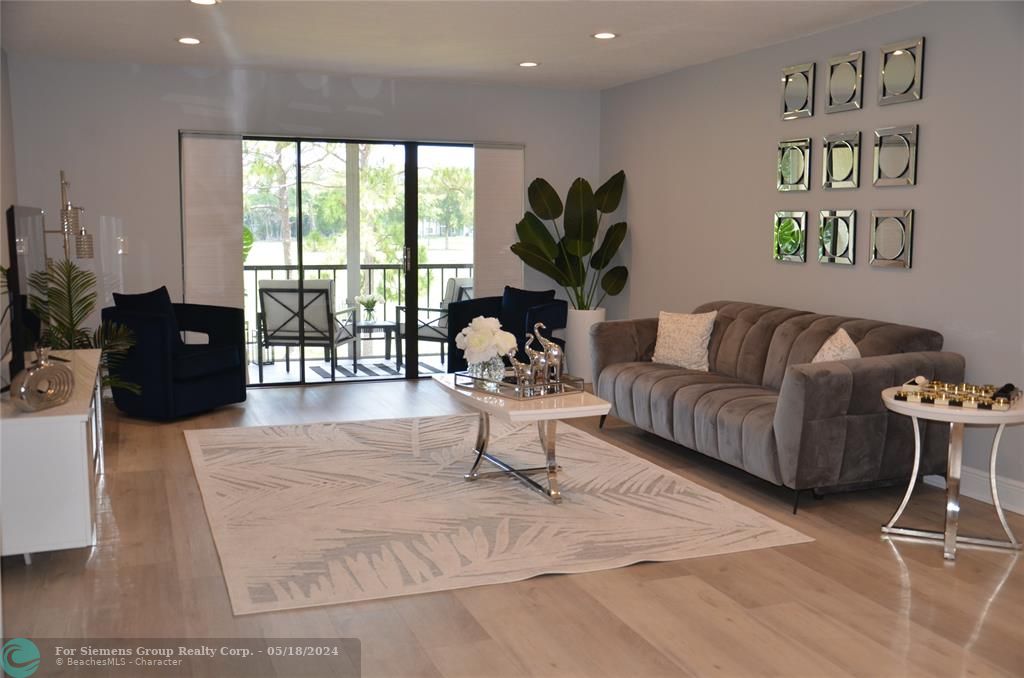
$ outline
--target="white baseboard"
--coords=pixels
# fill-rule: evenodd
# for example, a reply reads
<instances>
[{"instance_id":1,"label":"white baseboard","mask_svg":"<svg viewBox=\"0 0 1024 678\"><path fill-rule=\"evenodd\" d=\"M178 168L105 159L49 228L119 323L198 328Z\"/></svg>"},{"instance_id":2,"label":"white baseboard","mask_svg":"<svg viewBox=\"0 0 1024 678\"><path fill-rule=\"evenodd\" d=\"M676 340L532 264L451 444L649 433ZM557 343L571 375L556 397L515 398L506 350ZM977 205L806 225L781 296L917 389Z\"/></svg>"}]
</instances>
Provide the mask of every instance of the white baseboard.
<instances>
[{"instance_id":1,"label":"white baseboard","mask_svg":"<svg viewBox=\"0 0 1024 678\"><path fill-rule=\"evenodd\" d=\"M989 472L971 467L963 466L961 474L961 495L969 497L990 504L992 503L989 485ZM1000 500L1004 510L1024 514L1024 482L998 475L997 480ZM924 483L945 489L945 479L941 476L925 476Z\"/></svg>"}]
</instances>

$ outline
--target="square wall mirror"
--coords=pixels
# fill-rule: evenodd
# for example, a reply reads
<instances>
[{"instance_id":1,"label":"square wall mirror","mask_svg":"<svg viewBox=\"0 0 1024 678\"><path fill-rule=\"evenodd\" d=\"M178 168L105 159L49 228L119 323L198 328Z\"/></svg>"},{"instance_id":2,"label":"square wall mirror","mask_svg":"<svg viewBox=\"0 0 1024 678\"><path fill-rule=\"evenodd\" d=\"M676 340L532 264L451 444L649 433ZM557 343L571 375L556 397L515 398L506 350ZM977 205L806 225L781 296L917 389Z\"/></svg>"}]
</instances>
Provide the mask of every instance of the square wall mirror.
<instances>
[{"instance_id":1,"label":"square wall mirror","mask_svg":"<svg viewBox=\"0 0 1024 678\"><path fill-rule=\"evenodd\" d=\"M911 260L914 210L874 210L871 215L871 265L878 267L891 267L911 269Z\"/></svg>"},{"instance_id":2,"label":"square wall mirror","mask_svg":"<svg viewBox=\"0 0 1024 678\"><path fill-rule=\"evenodd\" d=\"M916 184L916 158L918 139L918 125L879 129L875 131L873 183L876 186L904 186Z\"/></svg>"},{"instance_id":3,"label":"square wall mirror","mask_svg":"<svg viewBox=\"0 0 1024 678\"><path fill-rule=\"evenodd\" d=\"M805 262L806 248L805 237L807 212L785 211L775 212L773 235L773 256L775 260L793 262Z\"/></svg>"},{"instance_id":4,"label":"square wall mirror","mask_svg":"<svg viewBox=\"0 0 1024 678\"><path fill-rule=\"evenodd\" d=\"M787 67L783 69L782 82L782 119L787 120L813 116L814 82L815 63L809 63Z\"/></svg>"},{"instance_id":5,"label":"square wall mirror","mask_svg":"<svg viewBox=\"0 0 1024 678\"><path fill-rule=\"evenodd\" d=\"M860 131L852 131L825 136L823 142L822 169L822 187L828 189L844 189L857 188L859 184L860 162L859 148L860 144Z\"/></svg>"},{"instance_id":6,"label":"square wall mirror","mask_svg":"<svg viewBox=\"0 0 1024 678\"><path fill-rule=\"evenodd\" d=\"M810 138L784 140L779 143L777 155L777 189L781 192L809 190L810 160L810 150L811 142Z\"/></svg>"},{"instance_id":7,"label":"square wall mirror","mask_svg":"<svg viewBox=\"0 0 1024 678\"><path fill-rule=\"evenodd\" d=\"M879 94L879 105L887 105L919 100L922 98L922 84L924 49L924 37L912 40L893 43L882 47L880 53Z\"/></svg>"},{"instance_id":8,"label":"square wall mirror","mask_svg":"<svg viewBox=\"0 0 1024 678\"><path fill-rule=\"evenodd\" d=\"M837 56L829 59L826 104L826 113L835 113L849 110L860 109L862 105L862 88L864 51L857 51L849 54Z\"/></svg>"},{"instance_id":9,"label":"square wall mirror","mask_svg":"<svg viewBox=\"0 0 1024 678\"><path fill-rule=\"evenodd\" d=\"M850 265L854 264L855 245L855 224L856 212L852 210L822 210L819 214L819 262L826 263Z\"/></svg>"}]
</instances>

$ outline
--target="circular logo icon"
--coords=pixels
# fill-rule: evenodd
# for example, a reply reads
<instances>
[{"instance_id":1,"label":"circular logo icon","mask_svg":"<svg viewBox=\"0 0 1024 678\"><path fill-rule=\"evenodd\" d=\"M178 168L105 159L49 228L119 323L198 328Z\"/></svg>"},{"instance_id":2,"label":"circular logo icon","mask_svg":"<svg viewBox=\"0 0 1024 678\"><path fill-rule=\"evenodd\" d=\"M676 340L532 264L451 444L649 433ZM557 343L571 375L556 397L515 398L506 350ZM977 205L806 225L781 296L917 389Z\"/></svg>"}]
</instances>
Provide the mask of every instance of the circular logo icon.
<instances>
[{"instance_id":1,"label":"circular logo icon","mask_svg":"<svg viewBox=\"0 0 1024 678\"><path fill-rule=\"evenodd\" d=\"M15 638L6 642L3 646L0 658L0 665L5 673L12 678L27 678L32 675L38 670L40 663L40 653L38 647L30 640L23 638Z\"/></svg>"}]
</instances>

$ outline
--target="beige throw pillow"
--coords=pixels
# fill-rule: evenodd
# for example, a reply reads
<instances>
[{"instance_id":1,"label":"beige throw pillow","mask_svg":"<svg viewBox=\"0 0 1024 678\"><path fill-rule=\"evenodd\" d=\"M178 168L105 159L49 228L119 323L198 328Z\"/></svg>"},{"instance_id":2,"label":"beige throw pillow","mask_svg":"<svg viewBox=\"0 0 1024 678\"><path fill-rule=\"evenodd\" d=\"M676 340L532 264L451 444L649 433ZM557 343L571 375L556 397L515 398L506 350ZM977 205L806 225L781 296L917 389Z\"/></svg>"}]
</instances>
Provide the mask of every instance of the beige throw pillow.
<instances>
[{"instance_id":1,"label":"beige throw pillow","mask_svg":"<svg viewBox=\"0 0 1024 678\"><path fill-rule=\"evenodd\" d=\"M699 314L670 313L662 311L659 315L659 323L653 361L705 372L709 370L708 346L717 311Z\"/></svg>"},{"instance_id":2,"label":"beige throw pillow","mask_svg":"<svg viewBox=\"0 0 1024 678\"><path fill-rule=\"evenodd\" d=\"M856 359L861 357L859 350L848 334L844 329L840 328L825 341L812 360L812 363L838 361L852 359Z\"/></svg>"}]
</instances>

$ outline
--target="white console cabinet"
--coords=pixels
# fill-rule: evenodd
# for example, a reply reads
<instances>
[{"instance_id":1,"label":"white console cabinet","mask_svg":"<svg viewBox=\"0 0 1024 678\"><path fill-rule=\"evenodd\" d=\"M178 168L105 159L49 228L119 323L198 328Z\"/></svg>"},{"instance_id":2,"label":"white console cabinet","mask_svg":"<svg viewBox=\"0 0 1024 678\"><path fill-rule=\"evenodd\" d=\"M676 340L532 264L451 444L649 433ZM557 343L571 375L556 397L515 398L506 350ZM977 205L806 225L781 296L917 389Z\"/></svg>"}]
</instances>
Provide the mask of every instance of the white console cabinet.
<instances>
[{"instance_id":1,"label":"white console cabinet","mask_svg":"<svg viewBox=\"0 0 1024 678\"><path fill-rule=\"evenodd\" d=\"M2 555L30 553L90 546L95 543L95 507L96 485L103 464L103 441L99 350L54 351L52 355L67 358L75 376L74 393L68 402L58 407L27 413L16 409L7 393L0 401L0 521Z\"/></svg>"}]
</instances>

